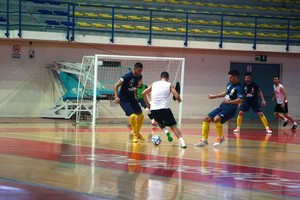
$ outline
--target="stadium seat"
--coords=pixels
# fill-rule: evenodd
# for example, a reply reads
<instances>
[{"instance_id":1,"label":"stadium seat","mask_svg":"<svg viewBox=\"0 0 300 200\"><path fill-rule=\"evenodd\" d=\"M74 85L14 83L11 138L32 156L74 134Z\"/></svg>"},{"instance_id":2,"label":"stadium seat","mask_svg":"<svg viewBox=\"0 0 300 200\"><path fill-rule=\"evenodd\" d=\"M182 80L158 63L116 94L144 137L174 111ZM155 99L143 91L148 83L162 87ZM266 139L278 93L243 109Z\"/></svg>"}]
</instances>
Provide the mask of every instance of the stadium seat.
<instances>
[{"instance_id":1,"label":"stadium seat","mask_svg":"<svg viewBox=\"0 0 300 200\"><path fill-rule=\"evenodd\" d=\"M99 14L99 17L107 19L111 19L113 17L109 14Z\"/></svg>"},{"instance_id":2,"label":"stadium seat","mask_svg":"<svg viewBox=\"0 0 300 200\"><path fill-rule=\"evenodd\" d=\"M254 37L254 34L250 32L243 32L243 34L242 32L243 36L252 37Z\"/></svg>"},{"instance_id":3,"label":"stadium seat","mask_svg":"<svg viewBox=\"0 0 300 200\"><path fill-rule=\"evenodd\" d=\"M183 20L176 18L170 18L169 21L174 22L175 22L179 23L183 21Z\"/></svg>"},{"instance_id":4,"label":"stadium seat","mask_svg":"<svg viewBox=\"0 0 300 200\"><path fill-rule=\"evenodd\" d=\"M199 29L191 29L192 34L193 33L200 34L204 34L205 32Z\"/></svg>"},{"instance_id":5,"label":"stadium seat","mask_svg":"<svg viewBox=\"0 0 300 200\"><path fill-rule=\"evenodd\" d=\"M127 17L123 15L115 15L115 19L121 19L122 20L127 19Z\"/></svg>"},{"instance_id":6,"label":"stadium seat","mask_svg":"<svg viewBox=\"0 0 300 200\"><path fill-rule=\"evenodd\" d=\"M169 20L165 18L161 17L156 17L158 18L154 18L155 21L166 22L170 21Z\"/></svg>"},{"instance_id":7,"label":"stadium seat","mask_svg":"<svg viewBox=\"0 0 300 200\"><path fill-rule=\"evenodd\" d=\"M46 23L49 25L59 25L61 24L57 21L53 20L45 20L45 24Z\"/></svg>"},{"instance_id":8,"label":"stadium seat","mask_svg":"<svg viewBox=\"0 0 300 200\"><path fill-rule=\"evenodd\" d=\"M84 22L77 22L76 25L83 27L91 27L91 24Z\"/></svg>"},{"instance_id":9,"label":"stadium seat","mask_svg":"<svg viewBox=\"0 0 300 200\"><path fill-rule=\"evenodd\" d=\"M140 18L144 19L142 20L150 21L150 17L144 16Z\"/></svg>"},{"instance_id":10,"label":"stadium seat","mask_svg":"<svg viewBox=\"0 0 300 200\"><path fill-rule=\"evenodd\" d=\"M71 22L65 21L61 21L61 25L62 24L66 26L73 26L75 25Z\"/></svg>"},{"instance_id":11,"label":"stadium seat","mask_svg":"<svg viewBox=\"0 0 300 200\"><path fill-rule=\"evenodd\" d=\"M114 24L114 28L116 29L120 29L122 27L120 25ZM107 24L106 27L108 28L112 28L112 24Z\"/></svg>"},{"instance_id":12,"label":"stadium seat","mask_svg":"<svg viewBox=\"0 0 300 200\"><path fill-rule=\"evenodd\" d=\"M204 20L196 20L196 23L203 24L208 24L208 22Z\"/></svg>"},{"instance_id":13,"label":"stadium seat","mask_svg":"<svg viewBox=\"0 0 300 200\"><path fill-rule=\"evenodd\" d=\"M235 31L231 32L231 35L236 36L243 36L243 33L242 33L238 31Z\"/></svg>"},{"instance_id":14,"label":"stadium seat","mask_svg":"<svg viewBox=\"0 0 300 200\"><path fill-rule=\"evenodd\" d=\"M77 17L81 17L85 14L78 12L74 12L74 16ZM70 14L73 15L72 11Z\"/></svg>"},{"instance_id":15,"label":"stadium seat","mask_svg":"<svg viewBox=\"0 0 300 200\"><path fill-rule=\"evenodd\" d=\"M53 14L55 14L63 16L67 16L69 14L67 12L59 10L55 10L54 12L53 10Z\"/></svg>"},{"instance_id":16,"label":"stadium seat","mask_svg":"<svg viewBox=\"0 0 300 200\"><path fill-rule=\"evenodd\" d=\"M166 3L166 0L156 0L156 2L161 3Z\"/></svg>"},{"instance_id":17,"label":"stadium seat","mask_svg":"<svg viewBox=\"0 0 300 200\"><path fill-rule=\"evenodd\" d=\"M91 12L87 12L83 14L88 17L94 18L98 17L98 14L96 14Z\"/></svg>"},{"instance_id":18,"label":"stadium seat","mask_svg":"<svg viewBox=\"0 0 300 200\"><path fill-rule=\"evenodd\" d=\"M52 15L53 14L52 11L45 9L38 9L38 12L42 13L40 14L45 14Z\"/></svg>"},{"instance_id":19,"label":"stadium seat","mask_svg":"<svg viewBox=\"0 0 300 200\"><path fill-rule=\"evenodd\" d=\"M106 25L99 23L92 23L92 26L98 28L106 28Z\"/></svg>"},{"instance_id":20,"label":"stadium seat","mask_svg":"<svg viewBox=\"0 0 300 200\"><path fill-rule=\"evenodd\" d=\"M186 29L184 28L178 28L177 31L179 32L186 33Z\"/></svg>"},{"instance_id":21,"label":"stadium seat","mask_svg":"<svg viewBox=\"0 0 300 200\"><path fill-rule=\"evenodd\" d=\"M130 25L122 25L121 27L124 29L130 30L134 30L136 28Z\"/></svg>"},{"instance_id":22,"label":"stadium seat","mask_svg":"<svg viewBox=\"0 0 300 200\"><path fill-rule=\"evenodd\" d=\"M194 2L193 1L194 5L199 6L205 6L205 4L200 2Z\"/></svg>"},{"instance_id":23,"label":"stadium seat","mask_svg":"<svg viewBox=\"0 0 300 200\"><path fill-rule=\"evenodd\" d=\"M130 15L132 16L128 16L128 19L137 21L143 19L141 17L137 16L136 16Z\"/></svg>"},{"instance_id":24,"label":"stadium seat","mask_svg":"<svg viewBox=\"0 0 300 200\"><path fill-rule=\"evenodd\" d=\"M154 31L163 31L163 29L159 27L153 26L152 29Z\"/></svg>"},{"instance_id":25,"label":"stadium seat","mask_svg":"<svg viewBox=\"0 0 300 200\"><path fill-rule=\"evenodd\" d=\"M168 32L177 32L177 29L169 27L165 27L164 30Z\"/></svg>"},{"instance_id":26,"label":"stadium seat","mask_svg":"<svg viewBox=\"0 0 300 200\"><path fill-rule=\"evenodd\" d=\"M0 17L0 22L6 22L6 18L2 17Z\"/></svg>"},{"instance_id":27,"label":"stadium seat","mask_svg":"<svg viewBox=\"0 0 300 200\"><path fill-rule=\"evenodd\" d=\"M210 30L204 30L204 32L208 34L213 35L219 34L219 32L218 31Z\"/></svg>"},{"instance_id":28,"label":"stadium seat","mask_svg":"<svg viewBox=\"0 0 300 200\"><path fill-rule=\"evenodd\" d=\"M144 26L136 26L136 29L143 31L149 31L149 28Z\"/></svg>"}]
</instances>

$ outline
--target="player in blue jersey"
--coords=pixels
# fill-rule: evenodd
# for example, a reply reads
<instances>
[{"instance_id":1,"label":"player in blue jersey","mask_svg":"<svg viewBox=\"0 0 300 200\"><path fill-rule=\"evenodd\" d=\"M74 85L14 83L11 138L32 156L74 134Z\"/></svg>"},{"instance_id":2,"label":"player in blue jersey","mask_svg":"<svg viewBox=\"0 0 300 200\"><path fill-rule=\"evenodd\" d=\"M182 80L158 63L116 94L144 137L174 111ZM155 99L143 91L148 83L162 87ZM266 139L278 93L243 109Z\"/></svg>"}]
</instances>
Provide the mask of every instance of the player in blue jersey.
<instances>
[{"instance_id":1,"label":"player in blue jersey","mask_svg":"<svg viewBox=\"0 0 300 200\"><path fill-rule=\"evenodd\" d=\"M222 125L234 116L237 110L239 104L243 103L243 96L242 87L239 81L239 71L235 70L229 70L228 75L229 83L228 83L225 91L219 94L215 95L208 95L208 99L224 98L220 106L212 111L204 118L202 126L202 138L199 142L194 145L198 147L208 146L208 136L211 122L215 122L216 129L218 136L214 145L215 147L220 145L221 143L225 141L222 129Z\"/></svg>"},{"instance_id":2,"label":"player in blue jersey","mask_svg":"<svg viewBox=\"0 0 300 200\"><path fill-rule=\"evenodd\" d=\"M117 104L119 103L121 107L124 111L127 116L129 116L129 123L133 131L133 142L135 143L139 140L145 140L145 138L140 134L140 130L144 119L144 116L139 103L136 97L136 94L138 83L142 78L141 74L143 69L143 65L139 62L134 64L134 70L129 72L121 77L114 86L115 102ZM118 90L121 85L121 88L118 94Z\"/></svg>"},{"instance_id":3,"label":"player in blue jersey","mask_svg":"<svg viewBox=\"0 0 300 200\"><path fill-rule=\"evenodd\" d=\"M253 111L258 114L262 122L266 129L266 133L268 134L272 134L272 132L268 125L268 122L262 110L261 104L266 107L266 103L262 92L260 88L256 83L252 81L252 75L250 72L246 72L244 78L245 76L245 82L243 83L244 99L243 103L240 107L240 111L237 118L237 127L238 128L234 129L234 133L236 134L240 133L240 127L242 123L242 119L245 112L249 111L251 107ZM260 105L259 98L260 97L262 102Z\"/></svg>"}]
</instances>

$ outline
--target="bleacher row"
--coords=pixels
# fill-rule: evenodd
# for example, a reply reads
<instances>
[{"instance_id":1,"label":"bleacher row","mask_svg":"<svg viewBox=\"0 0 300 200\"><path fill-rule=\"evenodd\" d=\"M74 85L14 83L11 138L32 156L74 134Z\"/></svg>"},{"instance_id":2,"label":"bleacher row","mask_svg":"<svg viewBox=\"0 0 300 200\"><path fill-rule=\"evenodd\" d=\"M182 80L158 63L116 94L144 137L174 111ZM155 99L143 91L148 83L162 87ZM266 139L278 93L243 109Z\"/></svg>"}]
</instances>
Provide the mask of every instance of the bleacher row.
<instances>
[{"instance_id":1,"label":"bleacher row","mask_svg":"<svg viewBox=\"0 0 300 200\"><path fill-rule=\"evenodd\" d=\"M255 24L253 15L258 18L257 27L257 37L262 38L286 41L288 35L287 31L288 25L287 21L290 20L289 33L289 38L300 42L300 23L299 19L295 13L300 12L300 9L294 5L293 8L279 8L272 4L261 9L256 4L252 6L245 4L245 1L235 1L231 4L219 3L219 1L209 1L211 2L199 1L159 0L126 0L118 4L113 0L108 1L104 0L88 0L84 2L76 2L76 11L68 13L67 4L51 0L29 0L23 2L22 11L23 30L29 29L35 29L32 27L48 27L47 31L63 30L66 26L73 27L79 33L84 30L96 34L101 34L101 32L110 32L113 25L116 32L137 34L141 33L145 35L149 33L150 23L149 9L153 10L152 25L153 34L172 36L183 36L186 32L186 15L185 11L189 10L188 27L188 32L190 36L195 37L198 35L217 37L221 34L221 22L220 14L224 14L223 23L223 36L246 38L253 38ZM258 13L253 14L241 13L240 12L234 13L233 9L241 10L246 9L251 10L256 9L265 11L270 10L282 11L276 14L277 18L272 18L270 14L266 12L267 17ZM283 3L292 5L291 0L264 0L259 2L259 6L263 2L273 2L277 4ZM198 7L224 8L226 11L222 10L215 14L212 9L203 13ZM0 25L6 22L4 6L0 4ZM17 21L16 13L9 19ZM112 17L112 7L115 7L116 13ZM11 0L16 3L12 10L16 10L17 0ZM236 2L243 2L243 5L234 4ZM290 14L285 16L287 10ZM74 15L74 24L73 21L73 13ZM171 4L176 6L168 6Z\"/></svg>"}]
</instances>

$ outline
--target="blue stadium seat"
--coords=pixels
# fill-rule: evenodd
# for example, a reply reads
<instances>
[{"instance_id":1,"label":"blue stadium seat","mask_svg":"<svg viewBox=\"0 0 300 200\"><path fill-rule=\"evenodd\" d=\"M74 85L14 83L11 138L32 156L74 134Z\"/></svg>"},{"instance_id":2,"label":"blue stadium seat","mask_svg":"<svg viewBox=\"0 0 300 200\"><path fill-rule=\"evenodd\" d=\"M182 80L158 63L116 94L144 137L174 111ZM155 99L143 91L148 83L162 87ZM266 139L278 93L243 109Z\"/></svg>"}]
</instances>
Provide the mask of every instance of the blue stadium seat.
<instances>
[{"instance_id":1,"label":"blue stadium seat","mask_svg":"<svg viewBox=\"0 0 300 200\"><path fill-rule=\"evenodd\" d=\"M69 14L67 12L58 10L56 10L52 13L63 16L67 16Z\"/></svg>"},{"instance_id":2,"label":"blue stadium seat","mask_svg":"<svg viewBox=\"0 0 300 200\"><path fill-rule=\"evenodd\" d=\"M73 26L75 25L71 22L63 21L61 21L61 24L67 26Z\"/></svg>"},{"instance_id":3,"label":"blue stadium seat","mask_svg":"<svg viewBox=\"0 0 300 200\"><path fill-rule=\"evenodd\" d=\"M60 25L60 23L54 20L45 20L45 24L46 23L49 25Z\"/></svg>"},{"instance_id":4,"label":"blue stadium seat","mask_svg":"<svg viewBox=\"0 0 300 200\"><path fill-rule=\"evenodd\" d=\"M50 15L53 14L52 11L45 9L39 9L38 12L40 12L42 14L46 14Z\"/></svg>"},{"instance_id":5,"label":"blue stadium seat","mask_svg":"<svg viewBox=\"0 0 300 200\"><path fill-rule=\"evenodd\" d=\"M4 17L0 17L0 22L6 22L6 19Z\"/></svg>"}]
</instances>

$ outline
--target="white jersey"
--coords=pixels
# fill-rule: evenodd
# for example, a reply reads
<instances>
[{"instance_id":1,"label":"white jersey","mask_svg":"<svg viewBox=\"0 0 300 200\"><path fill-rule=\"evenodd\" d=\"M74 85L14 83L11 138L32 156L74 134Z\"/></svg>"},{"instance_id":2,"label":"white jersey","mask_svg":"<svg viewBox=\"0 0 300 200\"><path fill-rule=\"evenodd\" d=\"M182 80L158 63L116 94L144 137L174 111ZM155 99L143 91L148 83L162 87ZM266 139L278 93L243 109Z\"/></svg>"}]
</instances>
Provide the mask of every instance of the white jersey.
<instances>
[{"instance_id":1,"label":"white jersey","mask_svg":"<svg viewBox=\"0 0 300 200\"><path fill-rule=\"evenodd\" d=\"M281 104L284 103L284 95L282 94L281 89L282 87L283 89L283 85L279 84L278 86L274 85L273 86L276 99L277 103L277 104ZM285 101L286 103L287 101L287 100Z\"/></svg>"},{"instance_id":2,"label":"white jersey","mask_svg":"<svg viewBox=\"0 0 300 200\"><path fill-rule=\"evenodd\" d=\"M157 110L169 108L169 105L168 100L171 92L170 89L171 83L166 81L157 81L152 84L151 95L151 105L150 110Z\"/></svg>"}]
</instances>

